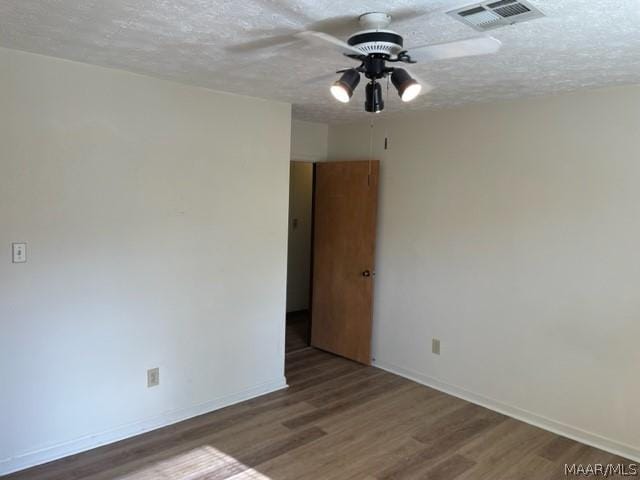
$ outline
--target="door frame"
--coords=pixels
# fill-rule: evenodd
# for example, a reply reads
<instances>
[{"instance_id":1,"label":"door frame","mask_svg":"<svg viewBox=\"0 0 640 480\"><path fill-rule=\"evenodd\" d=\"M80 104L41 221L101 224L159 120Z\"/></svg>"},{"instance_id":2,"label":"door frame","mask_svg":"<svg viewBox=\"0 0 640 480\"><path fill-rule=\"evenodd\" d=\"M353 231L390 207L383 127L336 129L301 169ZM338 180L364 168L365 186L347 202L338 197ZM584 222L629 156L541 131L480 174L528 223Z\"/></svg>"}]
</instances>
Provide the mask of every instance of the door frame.
<instances>
[{"instance_id":1,"label":"door frame","mask_svg":"<svg viewBox=\"0 0 640 480\"><path fill-rule=\"evenodd\" d=\"M308 301L309 320L307 327L307 336L306 340L307 346L311 346L311 336L313 320L313 281L314 275L315 241L315 220L316 198L316 168L318 162L314 161L312 164L312 186L311 193L312 197L311 208L311 221L310 260L309 290Z\"/></svg>"},{"instance_id":2,"label":"door frame","mask_svg":"<svg viewBox=\"0 0 640 480\"><path fill-rule=\"evenodd\" d=\"M316 221L315 217L316 211L316 200L317 166L320 163L331 163L328 161L318 160L291 159L289 163L303 163L312 165L311 209L310 254L309 259L310 263L308 285L308 322L306 330L305 344L310 348L311 342L313 319L314 314L313 309L314 271L315 257L316 257L315 238ZM379 166L379 160L353 160L360 161L378 162ZM372 337L373 339L373 317L371 320ZM373 316L373 299L372 297L372 318ZM375 279L375 270L373 270L372 275ZM379 173L376 181L379 183Z\"/></svg>"},{"instance_id":3,"label":"door frame","mask_svg":"<svg viewBox=\"0 0 640 480\"><path fill-rule=\"evenodd\" d=\"M314 245L315 211L316 170L317 160L291 158L289 162L289 166L294 163L298 163L311 164L312 168L311 204L311 220L310 245L308 289L307 301L308 307L308 321L305 338L306 347L311 347L312 304L313 286ZM286 311L285 316L291 313L301 312L305 310L295 310L291 312ZM288 228L290 228L290 220L288 217Z\"/></svg>"}]
</instances>

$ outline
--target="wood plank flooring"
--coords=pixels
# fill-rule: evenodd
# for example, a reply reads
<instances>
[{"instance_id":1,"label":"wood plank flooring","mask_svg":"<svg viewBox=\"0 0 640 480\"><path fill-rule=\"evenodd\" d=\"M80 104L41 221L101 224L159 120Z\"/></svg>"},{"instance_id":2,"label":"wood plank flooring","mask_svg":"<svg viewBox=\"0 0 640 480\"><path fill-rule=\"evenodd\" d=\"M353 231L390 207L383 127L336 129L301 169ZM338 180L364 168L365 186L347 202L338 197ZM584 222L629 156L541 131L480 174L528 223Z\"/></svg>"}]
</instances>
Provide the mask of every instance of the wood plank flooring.
<instances>
[{"instance_id":1,"label":"wood plank flooring","mask_svg":"<svg viewBox=\"0 0 640 480\"><path fill-rule=\"evenodd\" d=\"M558 436L380 370L358 364L307 347L287 355L287 376L290 388L107 446L5 477L34 480L179 479L201 480L230 479L297 480L304 479L349 480L413 479L450 480L554 480L564 478L564 463L631 463L618 457Z\"/></svg>"}]
</instances>

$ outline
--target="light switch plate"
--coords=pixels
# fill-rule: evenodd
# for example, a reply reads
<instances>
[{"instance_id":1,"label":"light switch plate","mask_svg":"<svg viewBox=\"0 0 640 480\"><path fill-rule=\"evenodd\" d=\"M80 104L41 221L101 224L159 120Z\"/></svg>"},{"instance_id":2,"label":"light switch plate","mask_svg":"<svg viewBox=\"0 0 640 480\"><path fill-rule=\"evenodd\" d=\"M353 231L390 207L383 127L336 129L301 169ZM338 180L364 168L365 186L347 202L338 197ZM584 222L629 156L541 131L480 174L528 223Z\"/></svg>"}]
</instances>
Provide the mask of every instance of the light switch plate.
<instances>
[{"instance_id":1,"label":"light switch plate","mask_svg":"<svg viewBox=\"0 0 640 480\"><path fill-rule=\"evenodd\" d=\"M26 263L26 243L12 243L12 259L13 263Z\"/></svg>"}]
</instances>

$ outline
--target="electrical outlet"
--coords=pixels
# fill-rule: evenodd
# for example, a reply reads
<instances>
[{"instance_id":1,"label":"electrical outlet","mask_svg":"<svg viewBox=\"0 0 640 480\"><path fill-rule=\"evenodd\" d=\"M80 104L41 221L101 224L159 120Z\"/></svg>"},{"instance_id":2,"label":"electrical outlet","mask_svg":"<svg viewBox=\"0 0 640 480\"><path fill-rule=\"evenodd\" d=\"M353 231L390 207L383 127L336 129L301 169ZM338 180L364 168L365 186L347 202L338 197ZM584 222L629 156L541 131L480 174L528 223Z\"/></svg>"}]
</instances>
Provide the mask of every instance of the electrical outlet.
<instances>
[{"instance_id":1,"label":"electrical outlet","mask_svg":"<svg viewBox=\"0 0 640 480\"><path fill-rule=\"evenodd\" d=\"M432 353L438 355L440 355L440 340L435 338L433 338L432 341Z\"/></svg>"},{"instance_id":2,"label":"electrical outlet","mask_svg":"<svg viewBox=\"0 0 640 480\"><path fill-rule=\"evenodd\" d=\"M158 367L147 370L147 387L151 387L159 385L159 369Z\"/></svg>"}]
</instances>

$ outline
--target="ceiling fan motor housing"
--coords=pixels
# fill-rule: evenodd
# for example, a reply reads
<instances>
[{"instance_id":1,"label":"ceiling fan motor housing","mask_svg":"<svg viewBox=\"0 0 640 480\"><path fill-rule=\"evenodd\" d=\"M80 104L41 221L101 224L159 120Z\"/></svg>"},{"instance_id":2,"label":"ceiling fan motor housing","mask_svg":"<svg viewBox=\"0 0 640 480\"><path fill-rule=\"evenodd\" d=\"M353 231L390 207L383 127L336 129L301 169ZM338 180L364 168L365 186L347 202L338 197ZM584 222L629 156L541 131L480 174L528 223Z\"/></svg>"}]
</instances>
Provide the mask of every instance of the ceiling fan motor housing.
<instances>
[{"instance_id":1,"label":"ceiling fan motor housing","mask_svg":"<svg viewBox=\"0 0 640 480\"><path fill-rule=\"evenodd\" d=\"M366 30L354 34L347 39L348 44L358 49L365 55L378 54L392 57L403 51L403 37L395 32L388 30Z\"/></svg>"}]
</instances>

